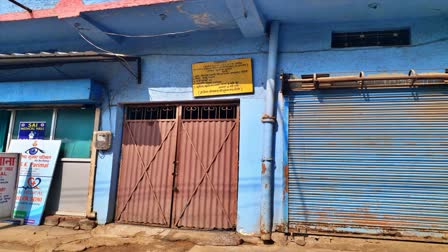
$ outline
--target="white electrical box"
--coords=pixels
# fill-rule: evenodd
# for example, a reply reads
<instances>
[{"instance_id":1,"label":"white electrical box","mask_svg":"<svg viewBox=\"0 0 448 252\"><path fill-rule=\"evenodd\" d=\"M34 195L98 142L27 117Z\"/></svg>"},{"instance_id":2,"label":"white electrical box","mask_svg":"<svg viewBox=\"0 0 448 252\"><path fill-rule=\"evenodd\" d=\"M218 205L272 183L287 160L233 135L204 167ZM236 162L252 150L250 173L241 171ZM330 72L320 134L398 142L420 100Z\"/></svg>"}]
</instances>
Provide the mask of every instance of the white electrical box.
<instances>
[{"instance_id":1,"label":"white electrical box","mask_svg":"<svg viewBox=\"0 0 448 252\"><path fill-rule=\"evenodd\" d=\"M94 145L97 150L109 150L111 146L112 139L112 135L111 131L95 131L94 134Z\"/></svg>"}]
</instances>

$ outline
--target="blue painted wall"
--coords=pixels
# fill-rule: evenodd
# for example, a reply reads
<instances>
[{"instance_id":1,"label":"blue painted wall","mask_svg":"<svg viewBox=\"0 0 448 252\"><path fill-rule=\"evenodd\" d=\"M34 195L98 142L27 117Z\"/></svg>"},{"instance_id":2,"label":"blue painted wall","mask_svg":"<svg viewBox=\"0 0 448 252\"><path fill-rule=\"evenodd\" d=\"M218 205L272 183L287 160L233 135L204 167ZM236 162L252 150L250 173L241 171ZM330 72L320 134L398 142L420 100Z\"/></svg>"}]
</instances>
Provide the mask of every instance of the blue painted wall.
<instances>
[{"instance_id":1,"label":"blue painted wall","mask_svg":"<svg viewBox=\"0 0 448 252\"><path fill-rule=\"evenodd\" d=\"M257 233L259 224L261 180L261 147L262 126L260 122L264 107L264 84L266 77L266 69L267 62L266 53L262 51L266 46L266 38L244 39L238 30L230 30L211 33L203 33L174 40L170 38L152 40L151 47L145 46L146 40L128 41L127 48L133 48L133 52L148 55L143 57L143 80L141 85L137 84L134 78L119 63L77 64L37 69L27 69L25 75L23 70L0 71L0 75L6 80L67 79L89 77L106 84L103 89L105 94L102 107L101 130L111 130L115 136L112 150L99 153L97 168L94 201L94 209L98 214L98 223L105 223L113 220L116 188L118 173L123 110L119 103L126 102L160 101L177 100L192 100L191 79L191 64L197 62L222 60L246 57L252 58L253 64L255 91L253 95L223 97L214 99L240 98L241 126L238 209L238 230L245 233ZM196 47L184 42L193 40Z\"/></svg>"},{"instance_id":2,"label":"blue painted wall","mask_svg":"<svg viewBox=\"0 0 448 252\"><path fill-rule=\"evenodd\" d=\"M253 58L255 91L253 95L237 96L224 98L240 98L241 106L239 189L238 200L238 231L245 233L257 233L259 229L260 197L261 187L261 147L262 125L260 120L264 107L264 84L266 77L267 53L267 41L265 37L249 39L244 38L238 30L223 30L221 31L199 32L177 37L146 39L130 39L123 42L119 48L108 47L108 49L143 55L143 81L141 85L136 84L135 79L117 63L87 64L66 65L49 68L22 70L0 71L1 81L52 79L90 78L106 83L101 129L114 131L114 143L112 151L100 153L98 162L94 208L98 213L98 219L101 224L112 220L119 162L122 116L121 102L181 100L191 100L191 63L247 57ZM384 22L313 24L306 25L290 24L281 24L280 52L278 72L291 72L297 74L320 72L328 72L339 75L364 71L368 74L372 71L406 72L413 67L417 72L442 71L448 66L448 58L445 54L448 50L448 20L441 18L422 18L424 19L395 20ZM398 27L411 27L412 46L403 47L371 48L330 49L330 41L331 31L346 31L371 30ZM284 171L287 135L284 123L288 120L283 106L285 98L279 93L278 100L276 150L274 225L285 225L287 219L286 200L284 192L285 185L283 175ZM51 46L63 50L75 50L74 45L65 45L56 41Z\"/></svg>"},{"instance_id":3,"label":"blue painted wall","mask_svg":"<svg viewBox=\"0 0 448 252\"><path fill-rule=\"evenodd\" d=\"M267 47L265 38L251 39L244 39L238 31L205 32L183 38L171 39L164 38L151 40L151 46L146 46L145 40L135 40L127 42L136 54L148 54L144 59L144 78L142 86L136 85L131 76L117 68L117 76L104 75L108 77L109 90L113 105L123 101L139 101L186 100L191 99L191 64L195 62L221 60L242 57L251 57L253 61L256 90L255 95L241 96L241 129L238 216L238 231L245 233L256 233L259 229L260 194L261 152L259 140L262 133L260 119L263 109L264 94L263 90L266 74ZM443 56L448 48L447 38L448 34L448 22L442 18L426 18L413 20L396 20L387 22L365 23L346 23L302 26L291 24L282 25L282 32L278 72L306 73L319 72L329 72L339 74L361 71L395 71L406 72L410 68L414 68L418 71L442 71L448 64L448 58ZM330 50L330 35L332 30L370 30L411 26L413 46L398 48L362 48L339 50ZM278 100L278 124L276 138L276 152L274 225L285 225L287 218L287 212L284 208L285 202L283 172L286 134L284 125L283 98L280 94ZM108 198L98 192L95 203L95 209L104 209L106 203L113 206L113 190L110 189ZM103 173L115 179L118 168L117 158L110 171L106 164ZM105 218L111 221L111 214ZM105 215L103 210L99 216ZM117 132L117 138L121 135Z\"/></svg>"},{"instance_id":4,"label":"blue painted wall","mask_svg":"<svg viewBox=\"0 0 448 252\"><path fill-rule=\"evenodd\" d=\"M13 104L17 105L32 104L56 104L79 103L93 104L94 103L101 103L102 95L102 91L99 84L87 79L78 79L74 80L54 81L36 81L14 82L4 82L0 83L0 88L2 95L0 98L0 104Z\"/></svg>"},{"instance_id":5,"label":"blue painted wall","mask_svg":"<svg viewBox=\"0 0 448 252\"><path fill-rule=\"evenodd\" d=\"M261 147L262 127L260 120L264 107L264 84L266 76L265 70L266 66L266 56L262 53L252 53L245 55L237 55L234 51L256 51L254 44L243 40L238 31L231 31L226 34L233 38L233 48L229 49L227 45L232 39L228 41L218 41L209 37L206 42L201 44L200 50L190 46L182 45L182 47L188 47L181 50L176 45L171 48L165 48L166 55L149 55L144 57L143 72L143 83L139 86L128 74L122 74L109 83L109 91L111 95L113 104L136 101L149 101L192 100L191 79L191 64L197 62L222 60L246 57L252 58L253 64L255 91L253 95L219 97L213 99L239 98L241 118L240 128L240 153L238 204L238 231L246 233L254 233L258 231L260 211L261 169ZM95 209L100 209L110 200L99 194L95 204ZM255 45L265 42L265 38L260 38ZM241 42L235 44L235 40L241 40ZM119 167L114 167L114 171ZM119 144L114 146L118 148Z\"/></svg>"},{"instance_id":6,"label":"blue painted wall","mask_svg":"<svg viewBox=\"0 0 448 252\"><path fill-rule=\"evenodd\" d=\"M447 67L448 59L445 55L448 43L448 19L441 17L401 20L395 20L360 23L337 23L322 25L309 25L305 26L295 25L284 25L281 42L280 69L285 72L300 73L329 72L341 75L360 71L373 72L391 71L407 73L412 68L423 71L438 70L439 72ZM349 31L380 30L386 28L402 28L411 27L411 46L395 47L377 47L361 48L331 49L331 31Z\"/></svg>"},{"instance_id":7,"label":"blue painted wall","mask_svg":"<svg viewBox=\"0 0 448 252\"><path fill-rule=\"evenodd\" d=\"M448 20L442 17L399 20L391 20L372 22L318 24L302 25L286 24L282 26L279 62L279 72L293 73L297 75L315 73L329 73L333 76L340 75L353 75L363 71L367 74L372 74L385 72L392 73L402 73L407 74L410 69L415 69L417 73L428 72L443 72L448 66L448 59L445 53L448 49ZM406 27L411 28L411 46L393 47L376 47L337 49L331 49L331 31L357 31L391 29ZM282 215L278 208L275 218L276 224L287 220L287 209L283 208ZM283 143L287 142L287 133L278 131L277 137L286 139ZM278 189L276 195L276 202L281 201ZM288 165L286 157L283 165ZM287 208L287 200L282 203ZM277 142L277 148L281 147L280 142ZM276 181L277 185L283 181ZM285 118L288 113L283 113Z\"/></svg>"}]
</instances>

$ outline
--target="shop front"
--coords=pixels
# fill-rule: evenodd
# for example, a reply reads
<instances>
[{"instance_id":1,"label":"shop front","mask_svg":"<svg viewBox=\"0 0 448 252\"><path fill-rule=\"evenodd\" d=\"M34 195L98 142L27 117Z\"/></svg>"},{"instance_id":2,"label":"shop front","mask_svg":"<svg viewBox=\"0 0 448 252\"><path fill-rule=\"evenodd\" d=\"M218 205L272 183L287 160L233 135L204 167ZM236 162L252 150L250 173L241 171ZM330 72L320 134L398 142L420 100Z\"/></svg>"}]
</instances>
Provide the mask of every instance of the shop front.
<instances>
[{"instance_id":1,"label":"shop front","mask_svg":"<svg viewBox=\"0 0 448 252\"><path fill-rule=\"evenodd\" d=\"M6 86L14 93L5 96L0 102L0 124L1 150L6 151L10 142L17 139L28 139L61 140L62 144L45 209L45 215L53 215L88 216L89 212L87 208L88 202L89 177L91 165L91 145L94 128L96 106L100 102L98 94L93 95L99 84L89 80L63 80L59 81L42 81L14 83L0 83L0 90ZM23 88L33 87L46 90L46 92L38 94L28 91L19 92ZM29 130L34 125L38 125L38 130Z\"/></svg>"},{"instance_id":2,"label":"shop front","mask_svg":"<svg viewBox=\"0 0 448 252\"><path fill-rule=\"evenodd\" d=\"M358 234L367 235L414 236L440 238L446 233L448 220L446 209L446 197L448 172L446 159L447 129L448 90L444 84L448 77L446 73L414 75L420 77L404 76L358 77L354 76L326 77L319 79L286 80L288 86L296 90L290 92L288 101L289 109L288 155L289 159L288 192L288 216L290 232L320 233L325 232Z\"/></svg>"}]
</instances>

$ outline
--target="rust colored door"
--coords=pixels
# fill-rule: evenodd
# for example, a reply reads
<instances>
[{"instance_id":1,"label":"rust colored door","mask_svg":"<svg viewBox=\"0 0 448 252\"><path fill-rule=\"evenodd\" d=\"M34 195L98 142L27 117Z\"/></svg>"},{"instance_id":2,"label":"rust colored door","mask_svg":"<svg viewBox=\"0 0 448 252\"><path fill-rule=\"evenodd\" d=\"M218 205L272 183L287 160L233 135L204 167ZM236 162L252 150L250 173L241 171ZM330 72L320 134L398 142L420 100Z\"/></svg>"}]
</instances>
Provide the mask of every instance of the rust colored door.
<instances>
[{"instance_id":1,"label":"rust colored door","mask_svg":"<svg viewBox=\"0 0 448 252\"><path fill-rule=\"evenodd\" d=\"M201 229L234 229L236 226L238 162L238 144L239 140L238 105L227 105L182 106L182 118L180 122L179 132L175 186L172 223L172 227L181 227Z\"/></svg>"},{"instance_id":2,"label":"rust colored door","mask_svg":"<svg viewBox=\"0 0 448 252\"><path fill-rule=\"evenodd\" d=\"M238 104L204 104L198 105L150 106L132 106L127 108L123 134L122 151L115 220L122 223L137 223L170 227L205 229L232 229L236 228L239 129Z\"/></svg>"},{"instance_id":3,"label":"rust colored door","mask_svg":"<svg viewBox=\"0 0 448 252\"><path fill-rule=\"evenodd\" d=\"M121 162L117 198L115 221L123 223L133 223L150 224L170 227L170 219L172 196L172 187L173 179L172 175L174 167L176 145L177 129L176 116L177 106L160 106L158 107L133 107L127 108L123 134Z\"/></svg>"}]
</instances>

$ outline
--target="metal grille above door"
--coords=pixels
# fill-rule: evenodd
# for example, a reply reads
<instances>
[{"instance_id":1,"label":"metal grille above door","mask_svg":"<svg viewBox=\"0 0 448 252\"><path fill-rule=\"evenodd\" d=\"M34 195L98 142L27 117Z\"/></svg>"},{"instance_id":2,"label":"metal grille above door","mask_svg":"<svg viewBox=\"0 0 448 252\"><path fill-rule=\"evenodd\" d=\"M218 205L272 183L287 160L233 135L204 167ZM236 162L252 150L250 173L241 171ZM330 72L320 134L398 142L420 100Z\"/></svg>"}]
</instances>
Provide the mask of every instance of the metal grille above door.
<instances>
[{"instance_id":1,"label":"metal grille above door","mask_svg":"<svg viewBox=\"0 0 448 252\"><path fill-rule=\"evenodd\" d=\"M359 90L349 89L303 92L290 97L289 140L289 226L292 231L306 229L310 232L320 230L363 233L394 233L408 230L435 233L448 230L448 89L441 87Z\"/></svg>"},{"instance_id":2,"label":"metal grille above door","mask_svg":"<svg viewBox=\"0 0 448 252\"><path fill-rule=\"evenodd\" d=\"M151 106L145 105L127 108L122 148L122 153L116 211L116 222L135 223L204 229L234 229L236 225L238 157L238 128L239 124L238 115L238 104L203 104L195 105Z\"/></svg>"}]
</instances>

